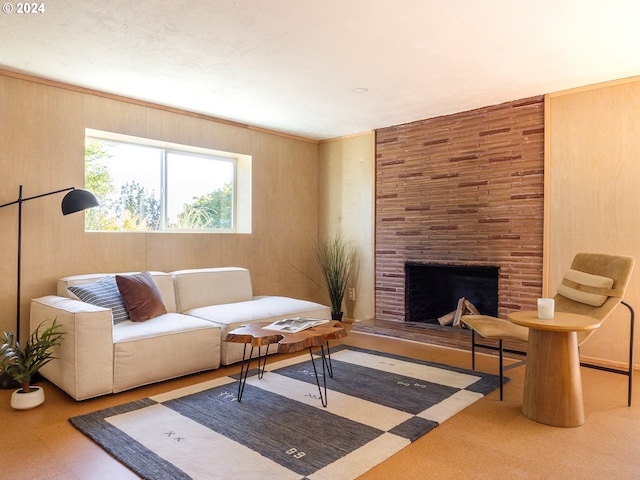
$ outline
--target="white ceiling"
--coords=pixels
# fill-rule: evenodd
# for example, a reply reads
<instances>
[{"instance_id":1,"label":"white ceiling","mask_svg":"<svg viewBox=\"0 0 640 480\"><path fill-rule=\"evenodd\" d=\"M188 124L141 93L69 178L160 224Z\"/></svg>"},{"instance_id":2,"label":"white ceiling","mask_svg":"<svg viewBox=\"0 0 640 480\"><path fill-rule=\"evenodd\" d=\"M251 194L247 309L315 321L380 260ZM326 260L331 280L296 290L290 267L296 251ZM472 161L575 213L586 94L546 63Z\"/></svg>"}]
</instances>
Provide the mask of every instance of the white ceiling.
<instances>
[{"instance_id":1,"label":"white ceiling","mask_svg":"<svg viewBox=\"0 0 640 480\"><path fill-rule=\"evenodd\" d=\"M618 78L640 75L640 2L636 0L210 0L191 1L159 0L42 0L46 12L34 14L0 13L0 68L29 74L313 139L327 139ZM366 94L353 92L366 87Z\"/></svg>"}]
</instances>

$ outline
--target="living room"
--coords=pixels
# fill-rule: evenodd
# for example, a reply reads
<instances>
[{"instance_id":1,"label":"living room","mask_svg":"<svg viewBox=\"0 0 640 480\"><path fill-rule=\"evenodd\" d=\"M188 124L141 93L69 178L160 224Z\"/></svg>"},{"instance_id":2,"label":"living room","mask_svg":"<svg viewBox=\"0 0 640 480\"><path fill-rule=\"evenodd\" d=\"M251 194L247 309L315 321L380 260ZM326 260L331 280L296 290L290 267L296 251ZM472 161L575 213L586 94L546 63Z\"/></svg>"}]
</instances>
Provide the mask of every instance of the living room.
<instances>
[{"instance_id":1,"label":"living room","mask_svg":"<svg viewBox=\"0 0 640 480\"><path fill-rule=\"evenodd\" d=\"M257 294L286 295L327 304L324 292L314 283L321 278L312 252L316 240L338 232L358 245L360 267L353 284L357 300L345 302L347 318L366 321L381 315L378 308L385 252L376 251L392 216L382 212L385 202L377 196L381 185L378 140L395 129L409 128L412 122L394 123L319 140L173 107L80 86L68 81L52 80L4 64L0 73L3 197L0 203L12 201L20 184L28 196L70 186L85 186L84 143L86 128L252 155L252 225L250 234L103 233L85 232L83 215L61 217L56 199L31 202L25 206L24 221L21 310L23 331L28 329L29 300L55 292L55 283L61 277L83 273L155 270L163 271L216 266L237 266L249 268ZM552 295L576 252L595 251L640 257L637 218L640 138L637 118L640 96L639 70L601 80L576 84L567 89L531 91L526 95L478 104L464 113L457 109L442 117L486 115L485 108L538 96L539 131L534 133L536 146L533 188L544 194L533 199L542 228L526 239L526 287L515 294L525 307L533 307L536 297ZM0 218L6 280L0 287L0 329L13 329L16 315L15 292L16 211L3 208ZM613 365L625 363L628 318L622 310L614 314L581 352L585 358ZM420 138L429 138L442 127L431 115L413 119L426 124ZM424 261L456 263L459 257L445 255L442 248L427 244L422 250L435 249L436 253ZM640 287L637 272L633 277L625 300L640 306ZM33 410L29 423L46 414ZM487 360L484 371L494 372L495 364ZM485 257L470 262L496 263ZM620 413L637 421L637 413ZM501 128L490 121L487 130ZM11 411L4 405L3 417ZM517 388L517 376L510 387ZM467 251L461 258L470 261Z\"/></svg>"}]
</instances>

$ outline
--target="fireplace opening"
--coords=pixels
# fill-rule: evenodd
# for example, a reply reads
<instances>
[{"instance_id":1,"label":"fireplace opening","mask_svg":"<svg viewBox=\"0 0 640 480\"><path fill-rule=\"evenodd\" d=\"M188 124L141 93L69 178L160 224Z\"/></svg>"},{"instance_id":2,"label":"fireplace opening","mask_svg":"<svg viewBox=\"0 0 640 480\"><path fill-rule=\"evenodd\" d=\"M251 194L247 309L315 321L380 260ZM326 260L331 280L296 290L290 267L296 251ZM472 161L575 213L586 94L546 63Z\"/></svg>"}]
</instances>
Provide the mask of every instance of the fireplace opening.
<instances>
[{"instance_id":1,"label":"fireplace opening","mask_svg":"<svg viewBox=\"0 0 640 480\"><path fill-rule=\"evenodd\" d=\"M437 323L438 318L456 310L459 299L464 297L474 305L481 314L497 316L498 312L498 284L499 268L494 266L462 266L429 264L406 262L405 267L405 322L418 322Z\"/></svg>"}]
</instances>

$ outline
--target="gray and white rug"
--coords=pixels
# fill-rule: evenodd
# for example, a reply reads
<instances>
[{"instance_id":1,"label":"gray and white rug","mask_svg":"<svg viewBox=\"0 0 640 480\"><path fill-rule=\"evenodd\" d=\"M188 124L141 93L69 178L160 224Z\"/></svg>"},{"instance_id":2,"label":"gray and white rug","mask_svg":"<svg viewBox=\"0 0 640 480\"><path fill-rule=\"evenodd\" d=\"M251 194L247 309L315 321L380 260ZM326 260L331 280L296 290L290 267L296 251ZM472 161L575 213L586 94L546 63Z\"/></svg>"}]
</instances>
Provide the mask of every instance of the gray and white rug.
<instances>
[{"instance_id":1,"label":"gray and white rug","mask_svg":"<svg viewBox=\"0 0 640 480\"><path fill-rule=\"evenodd\" d=\"M308 355L269 363L262 380L255 375L248 378L241 402L237 401L237 378L225 377L70 419L72 424L143 478L156 480L165 479L354 479L430 431L448 418L498 387L499 377L404 357L350 347L338 347L332 351L333 378L327 378L328 406L323 408L319 399L315 376Z\"/></svg>"}]
</instances>

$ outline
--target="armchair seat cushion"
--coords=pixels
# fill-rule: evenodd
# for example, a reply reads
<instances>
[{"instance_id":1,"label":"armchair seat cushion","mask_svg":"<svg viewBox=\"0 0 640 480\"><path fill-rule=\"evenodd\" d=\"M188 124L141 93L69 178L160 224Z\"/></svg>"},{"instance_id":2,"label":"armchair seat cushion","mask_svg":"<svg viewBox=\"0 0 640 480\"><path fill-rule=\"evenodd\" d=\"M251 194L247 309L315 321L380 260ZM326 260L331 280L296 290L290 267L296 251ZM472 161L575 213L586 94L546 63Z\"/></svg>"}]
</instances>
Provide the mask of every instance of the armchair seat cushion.
<instances>
[{"instance_id":1,"label":"armchair seat cushion","mask_svg":"<svg viewBox=\"0 0 640 480\"><path fill-rule=\"evenodd\" d=\"M470 328L471 328L483 337L491 339L512 339L527 342L528 340L529 329L525 327L517 325L509 321L485 315L465 315L461 317L461 321Z\"/></svg>"}]
</instances>

